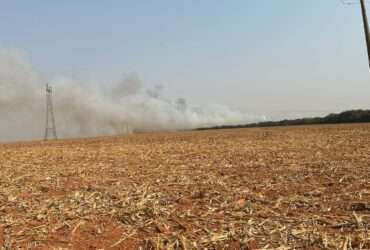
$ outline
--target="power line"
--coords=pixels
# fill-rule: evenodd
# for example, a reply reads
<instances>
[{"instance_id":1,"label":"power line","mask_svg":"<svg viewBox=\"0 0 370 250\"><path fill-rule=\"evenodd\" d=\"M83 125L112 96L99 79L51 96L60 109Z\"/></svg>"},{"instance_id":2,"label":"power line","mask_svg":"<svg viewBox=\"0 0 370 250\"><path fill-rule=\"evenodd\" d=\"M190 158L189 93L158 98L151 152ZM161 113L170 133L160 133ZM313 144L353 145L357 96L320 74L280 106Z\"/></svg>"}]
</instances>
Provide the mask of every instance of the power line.
<instances>
[{"instance_id":1,"label":"power line","mask_svg":"<svg viewBox=\"0 0 370 250\"><path fill-rule=\"evenodd\" d=\"M352 1L344 0L340 0L341 3L345 5L353 5L360 4L360 2L358 1Z\"/></svg>"},{"instance_id":2,"label":"power line","mask_svg":"<svg viewBox=\"0 0 370 250\"><path fill-rule=\"evenodd\" d=\"M344 0L340 0L342 4L346 5L350 5L359 4L356 2L348 2Z\"/></svg>"}]
</instances>

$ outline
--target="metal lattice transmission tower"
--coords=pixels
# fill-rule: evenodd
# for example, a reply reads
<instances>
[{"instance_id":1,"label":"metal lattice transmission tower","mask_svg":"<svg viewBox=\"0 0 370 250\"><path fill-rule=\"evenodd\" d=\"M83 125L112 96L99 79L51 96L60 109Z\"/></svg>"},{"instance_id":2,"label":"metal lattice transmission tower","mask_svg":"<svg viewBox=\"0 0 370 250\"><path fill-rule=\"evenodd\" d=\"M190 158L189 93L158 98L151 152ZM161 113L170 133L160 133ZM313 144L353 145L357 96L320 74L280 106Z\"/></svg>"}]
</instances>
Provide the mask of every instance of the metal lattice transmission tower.
<instances>
[{"instance_id":1,"label":"metal lattice transmission tower","mask_svg":"<svg viewBox=\"0 0 370 250\"><path fill-rule=\"evenodd\" d=\"M52 95L53 93L52 87L48 84L46 86L46 122L45 131L44 140L55 139L57 139L56 127L54 114L53 107Z\"/></svg>"}]
</instances>

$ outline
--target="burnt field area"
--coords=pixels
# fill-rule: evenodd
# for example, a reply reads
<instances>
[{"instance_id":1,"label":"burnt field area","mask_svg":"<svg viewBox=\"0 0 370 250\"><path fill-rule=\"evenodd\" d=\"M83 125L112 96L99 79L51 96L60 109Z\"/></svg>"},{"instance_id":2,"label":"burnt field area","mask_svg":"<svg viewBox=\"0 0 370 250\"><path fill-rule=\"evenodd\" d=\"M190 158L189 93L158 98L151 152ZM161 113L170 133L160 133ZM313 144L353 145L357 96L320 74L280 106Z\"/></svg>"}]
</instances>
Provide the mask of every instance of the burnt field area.
<instances>
[{"instance_id":1,"label":"burnt field area","mask_svg":"<svg viewBox=\"0 0 370 250\"><path fill-rule=\"evenodd\" d=\"M0 243L4 249L223 249L370 249L370 125L366 124L356 125L264 128L148 134L144 134L121 137L4 144L0 145Z\"/></svg>"}]
</instances>

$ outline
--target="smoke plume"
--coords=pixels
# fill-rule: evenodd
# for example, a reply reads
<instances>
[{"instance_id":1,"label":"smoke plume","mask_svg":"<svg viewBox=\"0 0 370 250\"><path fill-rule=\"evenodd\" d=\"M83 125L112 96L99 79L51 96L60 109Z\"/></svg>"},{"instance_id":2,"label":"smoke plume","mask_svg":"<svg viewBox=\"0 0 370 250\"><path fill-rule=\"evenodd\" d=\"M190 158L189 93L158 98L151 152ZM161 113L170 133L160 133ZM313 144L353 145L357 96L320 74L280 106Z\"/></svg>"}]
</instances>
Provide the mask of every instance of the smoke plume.
<instances>
[{"instance_id":1,"label":"smoke plume","mask_svg":"<svg viewBox=\"0 0 370 250\"><path fill-rule=\"evenodd\" d=\"M48 81L53 87L54 91L53 100L58 136L63 138L122 134L136 132L178 130L209 126L239 124L258 120L258 118L221 106L211 106L198 108L189 106L184 98L171 100L162 96L163 86L157 86L151 89L146 89L138 76L133 74L120 81L106 85L80 81L65 77L55 77L51 79L47 79L35 70L24 55L17 50L9 49L0 49L0 141L41 139L44 131L46 106L45 101L45 85Z\"/></svg>"}]
</instances>

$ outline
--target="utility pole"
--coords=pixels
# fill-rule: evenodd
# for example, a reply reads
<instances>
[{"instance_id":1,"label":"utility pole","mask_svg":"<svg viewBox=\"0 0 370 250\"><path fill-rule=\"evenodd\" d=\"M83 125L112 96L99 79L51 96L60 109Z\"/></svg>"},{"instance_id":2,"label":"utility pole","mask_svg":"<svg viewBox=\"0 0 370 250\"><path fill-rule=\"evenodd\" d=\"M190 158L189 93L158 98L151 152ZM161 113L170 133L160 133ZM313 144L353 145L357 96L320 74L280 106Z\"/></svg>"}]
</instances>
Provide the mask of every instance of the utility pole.
<instances>
[{"instance_id":1,"label":"utility pole","mask_svg":"<svg viewBox=\"0 0 370 250\"><path fill-rule=\"evenodd\" d=\"M361 0L361 5L362 15L364 27L364 29L366 41L367 50L369 63L369 68L370 66L370 39L369 26L367 16L365 2L365 0Z\"/></svg>"},{"instance_id":2,"label":"utility pole","mask_svg":"<svg viewBox=\"0 0 370 250\"><path fill-rule=\"evenodd\" d=\"M49 136L50 137L53 139L57 139L57 135L56 130L55 120L53 108L52 95L52 87L48 84L46 84L46 123L45 130L44 141L49 140Z\"/></svg>"}]
</instances>

